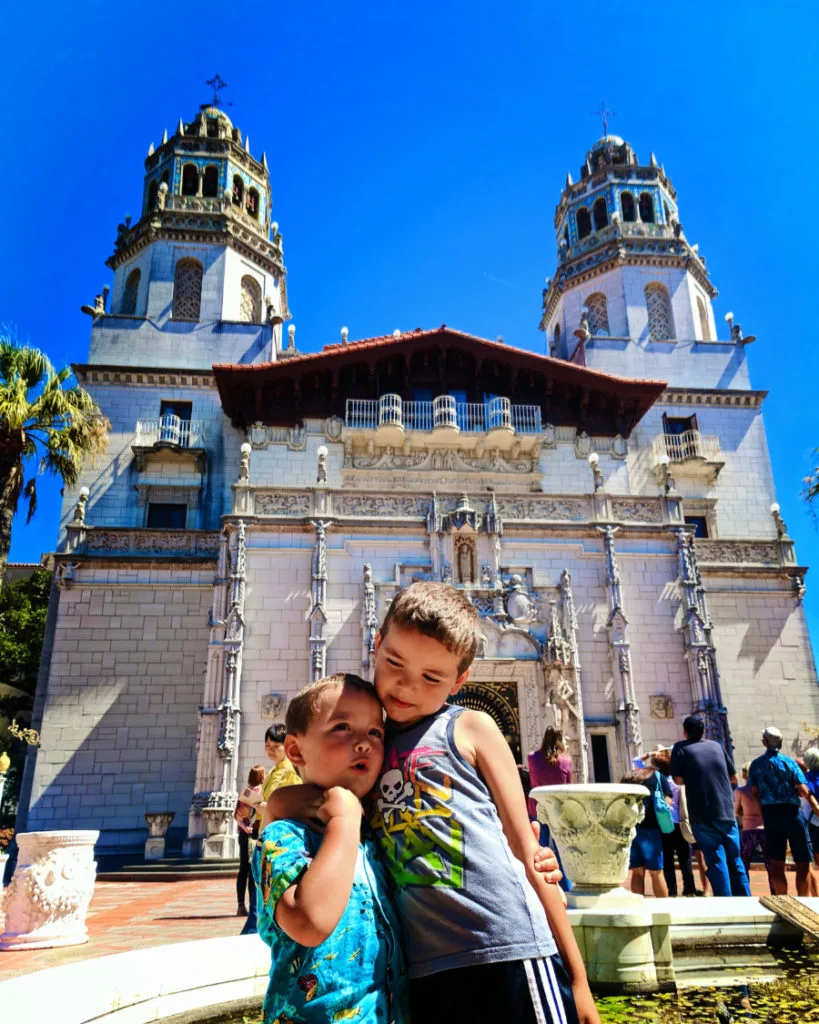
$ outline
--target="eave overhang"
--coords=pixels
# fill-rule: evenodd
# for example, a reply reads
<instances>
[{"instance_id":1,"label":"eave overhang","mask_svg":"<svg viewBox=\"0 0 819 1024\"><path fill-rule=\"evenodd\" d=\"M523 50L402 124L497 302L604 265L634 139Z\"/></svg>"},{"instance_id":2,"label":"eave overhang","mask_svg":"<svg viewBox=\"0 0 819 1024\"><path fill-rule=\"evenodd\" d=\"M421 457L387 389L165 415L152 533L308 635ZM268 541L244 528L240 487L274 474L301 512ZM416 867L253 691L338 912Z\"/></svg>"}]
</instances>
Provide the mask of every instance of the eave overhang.
<instances>
[{"instance_id":1,"label":"eave overhang","mask_svg":"<svg viewBox=\"0 0 819 1024\"><path fill-rule=\"evenodd\" d=\"M626 437L667 387L664 381L622 378L443 327L326 346L321 352L294 356L276 363L240 364L215 364L213 370L223 409L237 429L256 423L291 427L307 417L345 417L347 399L374 400L385 394L398 394L406 401L413 401L415 387L431 389L434 395L466 390L468 402L482 402L485 395L502 395L519 405L539 404L544 424L571 425L595 435Z\"/></svg>"}]
</instances>

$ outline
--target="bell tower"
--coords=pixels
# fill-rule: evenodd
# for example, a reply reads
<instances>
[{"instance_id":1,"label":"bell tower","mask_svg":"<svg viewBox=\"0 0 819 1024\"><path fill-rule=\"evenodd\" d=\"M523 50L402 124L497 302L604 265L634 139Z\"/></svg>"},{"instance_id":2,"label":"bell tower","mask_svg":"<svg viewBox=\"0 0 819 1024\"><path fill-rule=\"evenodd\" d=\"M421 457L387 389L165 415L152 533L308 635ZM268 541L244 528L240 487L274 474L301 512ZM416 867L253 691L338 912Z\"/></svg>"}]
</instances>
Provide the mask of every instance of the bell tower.
<instances>
[{"instance_id":1,"label":"bell tower","mask_svg":"<svg viewBox=\"0 0 819 1024\"><path fill-rule=\"evenodd\" d=\"M641 369L633 356L624 360L626 343L632 342L649 352L680 343L691 345L716 342L716 331L711 300L717 295L697 245L690 245L681 226L675 188L652 152L647 164L641 163L631 145L616 135L604 135L587 152L577 183L568 175L554 218L558 256L557 270L544 289L541 328L547 335L549 354L602 370L639 376L651 376L648 365Z\"/></svg>"},{"instance_id":2,"label":"bell tower","mask_svg":"<svg viewBox=\"0 0 819 1024\"><path fill-rule=\"evenodd\" d=\"M128 217L118 228L114 251L106 263L115 272L109 310L101 298L94 309L84 308L94 316L89 363L206 369L214 362L272 362L282 354L282 324L289 319L281 234L271 218L271 188L266 154L254 158L249 141L217 105L205 103L190 123L181 119L172 137L165 131L158 147L149 146L139 218L134 224Z\"/></svg>"}]
</instances>

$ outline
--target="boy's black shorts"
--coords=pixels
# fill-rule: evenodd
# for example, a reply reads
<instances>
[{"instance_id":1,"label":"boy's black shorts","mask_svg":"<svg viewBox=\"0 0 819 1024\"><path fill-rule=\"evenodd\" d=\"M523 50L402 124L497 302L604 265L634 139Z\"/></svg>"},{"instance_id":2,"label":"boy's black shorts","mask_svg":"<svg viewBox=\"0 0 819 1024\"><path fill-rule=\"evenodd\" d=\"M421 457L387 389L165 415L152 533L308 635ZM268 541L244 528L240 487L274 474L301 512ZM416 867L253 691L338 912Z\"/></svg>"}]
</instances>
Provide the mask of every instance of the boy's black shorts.
<instances>
[{"instance_id":1,"label":"boy's black shorts","mask_svg":"<svg viewBox=\"0 0 819 1024\"><path fill-rule=\"evenodd\" d=\"M472 1022L497 1022L501 1024L577 1024L578 1020L568 977L559 954L539 959L482 964L440 972L410 981L410 1020L430 1024L454 1024L459 1021Z\"/></svg>"}]
</instances>

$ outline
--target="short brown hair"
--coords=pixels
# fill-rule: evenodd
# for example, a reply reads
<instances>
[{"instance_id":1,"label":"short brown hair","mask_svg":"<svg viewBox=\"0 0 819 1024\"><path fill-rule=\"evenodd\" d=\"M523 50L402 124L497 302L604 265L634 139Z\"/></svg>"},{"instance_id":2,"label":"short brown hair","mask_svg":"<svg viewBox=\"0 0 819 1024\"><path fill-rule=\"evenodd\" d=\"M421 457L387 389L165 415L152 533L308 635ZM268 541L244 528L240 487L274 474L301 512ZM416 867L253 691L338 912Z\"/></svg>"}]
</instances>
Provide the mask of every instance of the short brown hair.
<instances>
[{"instance_id":1,"label":"short brown hair","mask_svg":"<svg viewBox=\"0 0 819 1024\"><path fill-rule=\"evenodd\" d=\"M332 687L347 688L370 695L380 704L373 684L356 675L348 673L337 673L313 682L304 687L289 703L286 714L286 730L288 734L304 735L308 729L325 692Z\"/></svg>"},{"instance_id":2,"label":"short brown hair","mask_svg":"<svg viewBox=\"0 0 819 1024\"><path fill-rule=\"evenodd\" d=\"M250 769L248 776L248 786L255 786L263 784L267 773L265 767L261 765L256 765Z\"/></svg>"},{"instance_id":3,"label":"short brown hair","mask_svg":"<svg viewBox=\"0 0 819 1024\"><path fill-rule=\"evenodd\" d=\"M470 667L476 656L479 644L478 627L479 617L475 609L463 593L446 584L432 581L419 581L398 592L387 612L380 632L383 641L392 623L402 628L413 629L440 642L445 648L459 657L458 672L460 676Z\"/></svg>"}]
</instances>

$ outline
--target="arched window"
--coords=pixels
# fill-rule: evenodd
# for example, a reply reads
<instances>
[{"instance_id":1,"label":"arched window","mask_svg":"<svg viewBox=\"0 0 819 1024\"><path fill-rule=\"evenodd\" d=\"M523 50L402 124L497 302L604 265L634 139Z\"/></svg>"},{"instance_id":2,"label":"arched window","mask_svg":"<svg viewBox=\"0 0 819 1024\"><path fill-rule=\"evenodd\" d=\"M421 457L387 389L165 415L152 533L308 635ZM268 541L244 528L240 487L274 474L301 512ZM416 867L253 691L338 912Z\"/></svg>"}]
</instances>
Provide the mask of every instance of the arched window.
<instances>
[{"instance_id":1,"label":"arched window","mask_svg":"<svg viewBox=\"0 0 819 1024\"><path fill-rule=\"evenodd\" d=\"M168 169L163 171L161 177L161 181L168 185L170 184L170 173Z\"/></svg>"},{"instance_id":2,"label":"arched window","mask_svg":"<svg viewBox=\"0 0 819 1024\"><path fill-rule=\"evenodd\" d=\"M244 193L244 185L241 177L238 174L233 176L232 197L233 204L241 207L243 203Z\"/></svg>"},{"instance_id":3,"label":"arched window","mask_svg":"<svg viewBox=\"0 0 819 1024\"><path fill-rule=\"evenodd\" d=\"M148 211L152 211L155 207L159 184L156 179L155 179L150 182L148 192Z\"/></svg>"},{"instance_id":4,"label":"arched window","mask_svg":"<svg viewBox=\"0 0 819 1024\"><path fill-rule=\"evenodd\" d=\"M175 268L172 319L187 320L198 320L200 315L203 269L202 264L194 259L186 258L178 261Z\"/></svg>"},{"instance_id":5,"label":"arched window","mask_svg":"<svg viewBox=\"0 0 819 1024\"><path fill-rule=\"evenodd\" d=\"M608 217L607 206L605 198L599 197L595 202L593 206L593 217L595 230L598 231L607 226L608 222Z\"/></svg>"},{"instance_id":6,"label":"arched window","mask_svg":"<svg viewBox=\"0 0 819 1024\"><path fill-rule=\"evenodd\" d=\"M206 132L208 138L217 138L219 133L219 125L217 119L213 118L208 118L206 122Z\"/></svg>"},{"instance_id":7,"label":"arched window","mask_svg":"<svg viewBox=\"0 0 819 1024\"><path fill-rule=\"evenodd\" d=\"M640 220L645 223L655 223L655 211L653 198L650 193L644 192L639 196L639 208Z\"/></svg>"},{"instance_id":8,"label":"arched window","mask_svg":"<svg viewBox=\"0 0 819 1024\"><path fill-rule=\"evenodd\" d=\"M194 196L198 194L199 178L198 168L192 164L187 164L183 167L182 178L182 195L187 196Z\"/></svg>"},{"instance_id":9,"label":"arched window","mask_svg":"<svg viewBox=\"0 0 819 1024\"><path fill-rule=\"evenodd\" d=\"M567 246L568 246L570 240L569 233L568 225L564 225L564 230L563 237L565 241Z\"/></svg>"},{"instance_id":10,"label":"arched window","mask_svg":"<svg viewBox=\"0 0 819 1024\"><path fill-rule=\"evenodd\" d=\"M697 306L701 330L702 340L707 341L711 340L709 321L705 305L701 297L697 296Z\"/></svg>"},{"instance_id":11,"label":"arched window","mask_svg":"<svg viewBox=\"0 0 819 1024\"><path fill-rule=\"evenodd\" d=\"M247 193L246 206L246 212L253 218L258 219L259 207L259 192L254 188L250 188Z\"/></svg>"},{"instance_id":12,"label":"arched window","mask_svg":"<svg viewBox=\"0 0 819 1024\"><path fill-rule=\"evenodd\" d=\"M217 197L218 193L218 182L219 172L217 166L210 165L205 168L203 182L202 195L205 197Z\"/></svg>"},{"instance_id":13,"label":"arched window","mask_svg":"<svg viewBox=\"0 0 819 1024\"><path fill-rule=\"evenodd\" d=\"M670 304L668 292L664 286L655 282L647 285L644 290L648 315L648 322L650 338L656 341L671 340L674 335Z\"/></svg>"},{"instance_id":14,"label":"arched window","mask_svg":"<svg viewBox=\"0 0 819 1024\"><path fill-rule=\"evenodd\" d=\"M670 211L667 203L663 202L664 219L666 224L670 223Z\"/></svg>"},{"instance_id":15,"label":"arched window","mask_svg":"<svg viewBox=\"0 0 819 1024\"><path fill-rule=\"evenodd\" d=\"M604 294L599 292L591 294L587 299L585 304L589 312L588 318L589 322L589 329L592 335L602 335L607 336L609 333L609 325L607 311L607 302Z\"/></svg>"},{"instance_id":16,"label":"arched window","mask_svg":"<svg viewBox=\"0 0 819 1024\"><path fill-rule=\"evenodd\" d=\"M132 316L136 314L137 300L141 273L139 269L134 269L127 277L123 294L120 311L122 315Z\"/></svg>"},{"instance_id":17,"label":"arched window","mask_svg":"<svg viewBox=\"0 0 819 1024\"><path fill-rule=\"evenodd\" d=\"M252 276L246 275L241 280L240 321L251 323L261 323L261 289L259 284Z\"/></svg>"},{"instance_id":18,"label":"arched window","mask_svg":"<svg viewBox=\"0 0 819 1024\"><path fill-rule=\"evenodd\" d=\"M636 209L634 199L630 192L623 192L621 195L621 205L623 220L625 222L636 222Z\"/></svg>"},{"instance_id":19,"label":"arched window","mask_svg":"<svg viewBox=\"0 0 819 1024\"><path fill-rule=\"evenodd\" d=\"M581 207L576 214L576 222L578 238L582 239L588 236L591 232L591 218L589 212L585 207Z\"/></svg>"}]
</instances>

